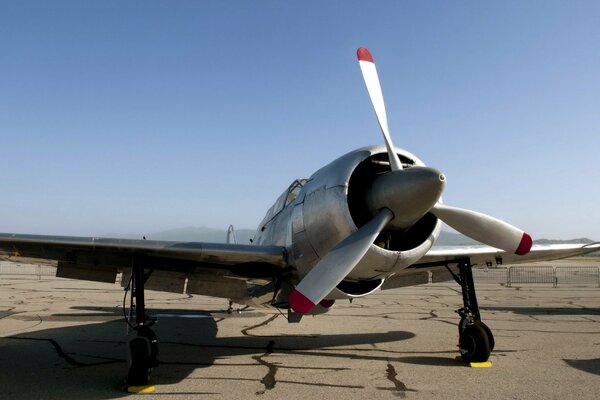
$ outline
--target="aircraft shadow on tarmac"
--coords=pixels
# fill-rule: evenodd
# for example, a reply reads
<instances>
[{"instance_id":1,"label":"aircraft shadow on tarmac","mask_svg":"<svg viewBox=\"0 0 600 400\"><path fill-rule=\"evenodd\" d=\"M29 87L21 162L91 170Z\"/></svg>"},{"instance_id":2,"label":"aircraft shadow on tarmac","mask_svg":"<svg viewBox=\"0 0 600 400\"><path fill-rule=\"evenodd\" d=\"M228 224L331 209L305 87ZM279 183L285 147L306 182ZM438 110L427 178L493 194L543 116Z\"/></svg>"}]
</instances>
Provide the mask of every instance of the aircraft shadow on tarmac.
<instances>
[{"instance_id":1,"label":"aircraft shadow on tarmac","mask_svg":"<svg viewBox=\"0 0 600 400\"><path fill-rule=\"evenodd\" d=\"M36 390L46 388L41 397L54 398L51 394L54 390L62 396L79 395L88 398L106 398L107 388L115 396L114 389L122 389L127 366L128 339L134 336L126 336L120 309L114 308L73 307L72 309L90 310L79 314L55 314L47 317L47 321L79 321L77 325L27 332L0 339L3 357L11 366L9 373L0 378L0 386L4 387L3 393L18 399L18 394L36 397ZM188 377L194 370L213 366L268 367L271 377L265 376L261 382L268 388L275 385L274 379L278 365L269 363L268 355L273 353L366 360L400 361L404 358L392 351L388 355L385 349L348 349L343 346L368 345L406 340L415 336L413 332L397 331L374 333L324 334L314 335L285 335L253 336L251 330L267 324L276 318L284 316L253 313L253 316L264 315L264 322L242 330L238 336L218 337L218 323L225 318L244 318L246 313L229 315L223 313L214 314L204 311L153 309L151 314L161 318L154 328L160 343L159 366L153 375L153 383L160 385L177 383ZM250 356L254 364L244 360L237 364L231 358L244 355ZM303 363L303 369L311 369L309 363ZM80 323L90 321L102 321L94 323ZM237 376L229 379L245 379Z\"/></svg>"},{"instance_id":2,"label":"aircraft shadow on tarmac","mask_svg":"<svg viewBox=\"0 0 600 400\"><path fill-rule=\"evenodd\" d=\"M572 360L564 359L563 361L567 364L572 367L580 370L586 372L597 375L600 375L600 359L596 359L580 360Z\"/></svg>"}]
</instances>

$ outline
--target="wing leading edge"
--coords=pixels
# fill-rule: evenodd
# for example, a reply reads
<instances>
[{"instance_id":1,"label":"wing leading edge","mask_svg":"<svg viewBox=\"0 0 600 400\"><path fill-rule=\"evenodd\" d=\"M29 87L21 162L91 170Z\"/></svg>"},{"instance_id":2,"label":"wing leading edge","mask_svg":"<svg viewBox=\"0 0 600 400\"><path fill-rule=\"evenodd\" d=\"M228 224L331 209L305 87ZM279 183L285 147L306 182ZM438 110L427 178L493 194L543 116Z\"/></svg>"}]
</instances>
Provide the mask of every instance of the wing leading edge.
<instances>
[{"instance_id":1,"label":"wing leading edge","mask_svg":"<svg viewBox=\"0 0 600 400\"><path fill-rule=\"evenodd\" d=\"M438 263L453 262L469 258L472 265L485 265L490 263L495 264L513 264L536 261L553 260L581 255L600 250L600 242L585 244L568 244L536 245L532 246L530 252L524 255L513 254L488 246L451 246L435 247L428 252L419 262L419 264L433 264Z\"/></svg>"},{"instance_id":2,"label":"wing leading edge","mask_svg":"<svg viewBox=\"0 0 600 400\"><path fill-rule=\"evenodd\" d=\"M260 278L267 278L277 275L287 267L285 248L277 246L264 246L191 242L180 242L101 238L12 234L0 233L0 256L10 259L28 258L57 261L59 266L68 265L81 268L100 269L104 268L121 270L130 267L134 257L143 257L146 266L155 270L187 272L197 269L209 269L220 270L233 276Z\"/></svg>"},{"instance_id":3,"label":"wing leading edge","mask_svg":"<svg viewBox=\"0 0 600 400\"><path fill-rule=\"evenodd\" d=\"M534 245L528 254L520 256L488 246L446 246L434 247L418 262L387 279L381 289L388 289L429 283L430 278L432 282L442 282L454 279L446 267L447 266L457 273L456 263L468 259L472 265L492 265L503 264L508 265L529 262L560 259L587 254L600 250L600 242L585 244L570 244Z\"/></svg>"}]
</instances>

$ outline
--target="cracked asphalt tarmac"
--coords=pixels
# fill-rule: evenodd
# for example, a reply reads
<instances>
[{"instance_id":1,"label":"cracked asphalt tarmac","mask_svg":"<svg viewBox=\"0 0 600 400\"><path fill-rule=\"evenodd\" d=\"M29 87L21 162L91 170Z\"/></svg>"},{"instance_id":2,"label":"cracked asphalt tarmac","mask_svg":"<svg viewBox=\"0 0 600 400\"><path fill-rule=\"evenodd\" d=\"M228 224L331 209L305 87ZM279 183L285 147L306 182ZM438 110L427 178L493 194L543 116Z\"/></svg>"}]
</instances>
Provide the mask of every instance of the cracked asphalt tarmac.
<instances>
[{"instance_id":1,"label":"cracked asphalt tarmac","mask_svg":"<svg viewBox=\"0 0 600 400\"><path fill-rule=\"evenodd\" d=\"M548 285L517 285L510 288L497 284L479 284L477 290L483 319L494 332L497 345L491 357L493 368L473 370L457 360L457 316L454 311L461 306L460 290L454 281L385 291L353 302L339 302L329 314L305 318L298 324L289 324L283 314L271 309L247 309L239 313L227 314L228 301L221 299L147 291L147 306L150 313L160 319L154 329L160 341L160 366L152 373L157 392L143 397L150 399L233 398L279 399L322 398L351 399L380 398L384 399L513 398L544 399L563 398L596 399L600 385L600 288L592 285L552 287ZM128 332L122 316L123 291L119 285L10 275L0 277L0 397L10 399L66 399L71 398L104 399L126 397L123 380L126 375Z\"/></svg>"}]
</instances>

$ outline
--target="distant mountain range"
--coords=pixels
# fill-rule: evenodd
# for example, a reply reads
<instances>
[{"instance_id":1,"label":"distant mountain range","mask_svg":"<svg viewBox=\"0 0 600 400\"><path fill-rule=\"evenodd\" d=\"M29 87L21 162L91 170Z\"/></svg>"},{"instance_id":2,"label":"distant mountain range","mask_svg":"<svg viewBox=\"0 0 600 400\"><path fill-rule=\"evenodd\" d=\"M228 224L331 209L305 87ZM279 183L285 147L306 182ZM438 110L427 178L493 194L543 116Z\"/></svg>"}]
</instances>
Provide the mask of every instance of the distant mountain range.
<instances>
[{"instance_id":1,"label":"distant mountain range","mask_svg":"<svg viewBox=\"0 0 600 400\"><path fill-rule=\"evenodd\" d=\"M472 245L481 245L481 243L465 236L459 233L455 233L444 231L442 231L439 238L436 242L435 246L449 246ZM578 238L576 239L563 240L547 239L540 239L534 240L534 244L544 245L555 244L566 244L589 243L593 242L593 240L586 238Z\"/></svg>"},{"instance_id":2,"label":"distant mountain range","mask_svg":"<svg viewBox=\"0 0 600 400\"><path fill-rule=\"evenodd\" d=\"M226 243L227 230L202 227L184 227L157 232L142 234L110 234L106 236L112 237L129 238L138 239L144 237L150 240L159 240L185 242L199 242ZM440 246L480 245L480 243L461 234L444 231L442 231L440 236L435 245ZM237 229L233 231L238 244L249 244L256 231L252 229ZM534 241L535 244L560 244L583 243L589 243L594 242L590 239L586 238L578 238L580 239L560 240L539 239Z\"/></svg>"}]
</instances>

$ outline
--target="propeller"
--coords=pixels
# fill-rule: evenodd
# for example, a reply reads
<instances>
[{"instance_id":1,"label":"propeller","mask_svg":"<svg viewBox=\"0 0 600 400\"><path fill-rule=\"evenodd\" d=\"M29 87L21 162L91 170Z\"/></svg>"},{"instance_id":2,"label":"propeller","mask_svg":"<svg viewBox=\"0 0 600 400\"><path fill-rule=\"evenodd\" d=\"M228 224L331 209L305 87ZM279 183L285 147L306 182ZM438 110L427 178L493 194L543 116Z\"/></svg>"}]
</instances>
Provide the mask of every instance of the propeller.
<instances>
[{"instance_id":1,"label":"propeller","mask_svg":"<svg viewBox=\"0 0 600 400\"><path fill-rule=\"evenodd\" d=\"M529 234L505 222L495 218L478 212L445 205L438 203L433 208L431 212L445 223L459 232L478 241L500 249L513 252L518 255L522 255L526 254L530 251L532 244L532 239Z\"/></svg>"},{"instance_id":2,"label":"propeller","mask_svg":"<svg viewBox=\"0 0 600 400\"><path fill-rule=\"evenodd\" d=\"M382 132L388 153L392 170L402 170L402 165L397 154L394 150L394 148L389 131L384 101L380 83L372 55L368 49L364 48L358 48L357 53L359 64L371 101L373 107Z\"/></svg>"},{"instance_id":3,"label":"propeller","mask_svg":"<svg viewBox=\"0 0 600 400\"><path fill-rule=\"evenodd\" d=\"M532 244L532 239L527 233L505 222L478 212L452 207L436 203L430 210L434 215L459 232L482 243L521 255L528 253ZM392 171L402 169L390 136L384 102L380 84L373 58L369 50L365 48L358 48L357 53L359 63L367 89L385 141ZM413 202L421 200L421 196L412 199ZM377 180L374 185L377 185Z\"/></svg>"},{"instance_id":4,"label":"propeller","mask_svg":"<svg viewBox=\"0 0 600 400\"><path fill-rule=\"evenodd\" d=\"M308 313L330 293L355 267L359 263L383 229L407 230L429 212L459 232L480 242L500 249L522 255L528 253L532 245L531 237L523 231L499 219L478 212L440 204L440 198L445 186L445 176L434 168L415 166L404 169L396 152L389 131L384 101L376 68L371 54L367 48L358 48L357 55L362 73L387 149L391 170L377 177L365 194L365 203L373 218L366 224L340 242L318 262L300 282L288 297L289 306L297 313Z\"/></svg>"},{"instance_id":5,"label":"propeller","mask_svg":"<svg viewBox=\"0 0 600 400\"><path fill-rule=\"evenodd\" d=\"M343 240L328 253L321 260L301 281L288 297L289 304L295 312L304 313L309 312L335 288L354 268L366 253L381 231L393 217L393 213L385 207L369 222Z\"/></svg>"}]
</instances>

